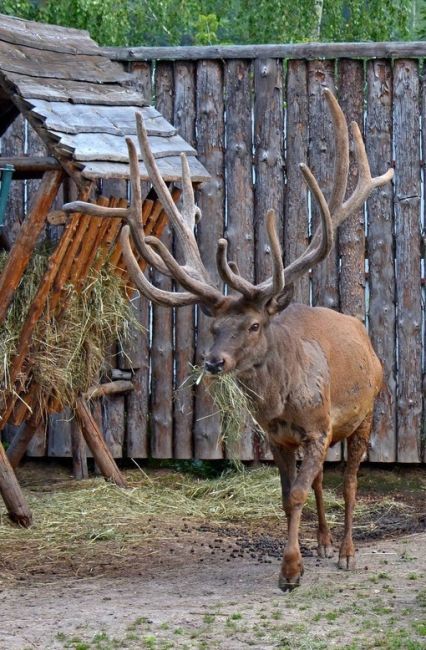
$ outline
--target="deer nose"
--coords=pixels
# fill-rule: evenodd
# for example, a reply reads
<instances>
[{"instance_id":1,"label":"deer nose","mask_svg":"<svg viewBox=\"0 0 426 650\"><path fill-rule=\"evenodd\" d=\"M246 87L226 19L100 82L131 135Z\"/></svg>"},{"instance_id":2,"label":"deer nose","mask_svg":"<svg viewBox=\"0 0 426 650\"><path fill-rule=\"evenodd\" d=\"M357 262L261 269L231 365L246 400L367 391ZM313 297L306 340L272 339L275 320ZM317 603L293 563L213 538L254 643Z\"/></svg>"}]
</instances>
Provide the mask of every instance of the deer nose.
<instances>
[{"instance_id":1,"label":"deer nose","mask_svg":"<svg viewBox=\"0 0 426 650\"><path fill-rule=\"evenodd\" d=\"M225 360L223 359L212 359L210 360L205 360L204 365L205 371L211 374L218 374L224 371Z\"/></svg>"}]
</instances>

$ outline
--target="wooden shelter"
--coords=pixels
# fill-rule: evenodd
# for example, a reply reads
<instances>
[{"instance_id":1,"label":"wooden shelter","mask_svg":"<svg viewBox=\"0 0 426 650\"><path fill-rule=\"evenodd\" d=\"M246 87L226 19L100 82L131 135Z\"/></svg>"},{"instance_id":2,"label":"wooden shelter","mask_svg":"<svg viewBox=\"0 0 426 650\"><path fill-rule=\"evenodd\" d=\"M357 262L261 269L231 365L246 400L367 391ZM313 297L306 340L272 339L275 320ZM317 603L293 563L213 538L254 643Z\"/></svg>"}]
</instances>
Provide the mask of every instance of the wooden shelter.
<instances>
[{"instance_id":1,"label":"wooden shelter","mask_svg":"<svg viewBox=\"0 0 426 650\"><path fill-rule=\"evenodd\" d=\"M124 136L136 137L135 111L142 113L153 153L165 181L172 183L181 177L180 152L186 152L194 184L205 180L210 176L196 158L194 149L183 140L157 110L147 104L135 87L134 79L120 64L111 62L86 32L1 16L0 27L0 136L19 113L23 115L39 135L50 153L47 157L0 158L1 165L13 164L16 178L43 178L39 189L32 199L31 208L9 253L6 265L0 277L0 326L3 321L44 226L51 216L52 205L64 177L70 177L78 187L77 199L94 200L103 205L118 206L128 203L123 198L96 196L100 179L129 179L128 156ZM33 331L47 304L59 314L66 309L64 287L71 282L75 287L82 286L90 267L102 265L107 258L115 265L117 273L126 274L120 262L121 253L117 238L121 227L121 220L96 218L76 213L66 224L21 329L18 347L9 370L10 381L15 387L0 396L0 432L8 422L24 424L6 452L0 443L0 490L12 519L23 525L29 525L31 516L13 472L43 416L37 404L37 387L25 362ZM85 440L104 475L124 486L123 480L89 409L83 394L76 400L75 411ZM165 216L161 205L147 183L147 195L143 205L143 220L147 231L160 235L165 223ZM109 391L131 390L129 383L114 382L94 389L97 394ZM52 397L48 410L53 413L62 407ZM74 440L76 459L81 451L81 439ZM140 167L142 179L149 180L142 162Z\"/></svg>"}]
</instances>

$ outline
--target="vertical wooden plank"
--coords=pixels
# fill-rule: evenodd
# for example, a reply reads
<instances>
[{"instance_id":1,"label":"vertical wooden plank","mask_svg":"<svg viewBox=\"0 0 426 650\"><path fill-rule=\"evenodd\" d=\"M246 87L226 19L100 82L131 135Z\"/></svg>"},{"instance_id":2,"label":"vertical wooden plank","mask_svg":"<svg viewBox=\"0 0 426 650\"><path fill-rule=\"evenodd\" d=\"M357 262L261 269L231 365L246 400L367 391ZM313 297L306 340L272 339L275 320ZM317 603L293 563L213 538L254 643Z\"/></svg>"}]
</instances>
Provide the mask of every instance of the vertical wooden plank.
<instances>
[{"instance_id":1,"label":"vertical wooden plank","mask_svg":"<svg viewBox=\"0 0 426 650\"><path fill-rule=\"evenodd\" d=\"M272 208L276 211L278 230L282 238L282 232L284 193L283 146L284 130L283 99L282 89L283 83L283 65L281 60L275 59L256 59L255 64L254 84L255 90L254 115L255 174L255 194L254 217L255 245L255 281L259 282L271 276L271 268L270 249L264 221L267 211ZM262 459L269 460L273 458L267 444L261 444L259 452Z\"/></svg>"},{"instance_id":2,"label":"vertical wooden plank","mask_svg":"<svg viewBox=\"0 0 426 650\"><path fill-rule=\"evenodd\" d=\"M308 100L308 78L306 61L290 60L288 64L286 86L286 103L287 107L286 120L286 181L284 227L284 241L285 261L286 265L298 258L307 248L309 228L308 219L308 191L299 168L299 163L308 161L308 117L309 113ZM294 301L309 304L310 298L309 275L306 274L295 283Z\"/></svg>"},{"instance_id":3,"label":"vertical wooden plank","mask_svg":"<svg viewBox=\"0 0 426 650\"><path fill-rule=\"evenodd\" d=\"M172 335L173 312L170 308L153 305L152 320L151 379L151 453L154 458L173 458L173 453L173 346ZM157 109L170 121L173 115L173 64L166 62L157 63L155 83L156 105ZM173 287L170 279L153 270L152 275L153 283L163 290L170 291ZM173 239L171 229L167 223L161 238L166 247L171 251Z\"/></svg>"},{"instance_id":4,"label":"vertical wooden plank","mask_svg":"<svg viewBox=\"0 0 426 650\"><path fill-rule=\"evenodd\" d=\"M419 85L418 62L413 60L397 60L394 65L394 103L393 120L395 163L395 226L396 250L397 344L398 383L397 392L397 421L398 429L397 458L398 462L418 462L420 458L420 442L422 399L421 372L421 291L420 254L420 178Z\"/></svg>"},{"instance_id":5,"label":"vertical wooden plank","mask_svg":"<svg viewBox=\"0 0 426 650\"><path fill-rule=\"evenodd\" d=\"M340 296L340 309L343 313L351 315L365 323L365 232L364 211L362 207L358 212L346 220L339 229L338 244L340 263L339 292ZM339 101L348 123L356 121L363 133L364 109L364 65L362 61L341 59L338 66L339 82ZM347 194L351 194L355 188L358 176L358 171L355 163L353 147L350 147L350 163L348 179Z\"/></svg>"},{"instance_id":6,"label":"vertical wooden plank","mask_svg":"<svg viewBox=\"0 0 426 650\"><path fill-rule=\"evenodd\" d=\"M197 116L196 120L198 156L211 175L211 179L201 187L198 197L198 204L204 216L198 228L198 243L203 260L217 286L221 286L215 264L216 243L223 233L224 201L224 123L223 78L222 64L217 61L202 61L197 62ZM194 435L194 452L197 459L216 459L224 457L220 443L220 420L211 401L201 384L196 393ZM202 363L202 356L208 348L210 340L208 330L211 320L198 310L198 324L196 359L197 364Z\"/></svg>"},{"instance_id":7,"label":"vertical wooden plank","mask_svg":"<svg viewBox=\"0 0 426 650\"><path fill-rule=\"evenodd\" d=\"M126 405L126 437L127 455L134 458L144 458L148 456L149 452L148 425L149 411L149 362L150 356L149 343L150 309L149 301L144 296L140 296L135 300L131 300L138 313L140 322L145 329L145 333L141 332L135 332L131 334L137 355L130 349L126 351L129 356L134 370L133 381L135 389L126 395L125 399ZM135 85L144 97L150 102L152 96L151 77L151 67L148 62L132 63L131 70L135 79ZM129 365L125 363L120 366L125 368Z\"/></svg>"},{"instance_id":8,"label":"vertical wooden plank","mask_svg":"<svg viewBox=\"0 0 426 650\"><path fill-rule=\"evenodd\" d=\"M225 129L226 145L225 157L227 214L226 235L229 242L229 258L236 262L243 277L254 282L254 234L253 225L254 203L252 159L252 98L253 94L252 71L252 64L245 60L228 60L225 64L224 76L225 84L225 99L226 125ZM251 420L247 420L237 449L227 449L228 454L241 460L253 460L253 428Z\"/></svg>"},{"instance_id":9,"label":"vertical wooden plank","mask_svg":"<svg viewBox=\"0 0 426 650\"><path fill-rule=\"evenodd\" d=\"M71 432L73 424L73 415L69 409L65 409L63 412L51 414L48 420L48 457L67 457L71 456Z\"/></svg>"},{"instance_id":10,"label":"vertical wooden plank","mask_svg":"<svg viewBox=\"0 0 426 650\"><path fill-rule=\"evenodd\" d=\"M308 67L309 117L309 164L327 200L332 191L335 148L334 136L330 113L323 95L323 88L327 87L335 93L334 73L335 69L335 61L309 61ZM314 305L337 309L339 308L338 280L338 264L336 243L329 256L319 265L312 270L312 301ZM342 456L340 443L329 449L327 456L327 461L339 461ZM319 221L319 212L315 202L312 202L311 214L312 226L312 231L314 231Z\"/></svg>"},{"instance_id":11,"label":"vertical wooden plank","mask_svg":"<svg viewBox=\"0 0 426 650\"><path fill-rule=\"evenodd\" d=\"M111 395L102 397L102 421L103 435L106 443L111 453L114 458L121 458L123 454L125 424L124 401L123 395Z\"/></svg>"},{"instance_id":12,"label":"vertical wooden plank","mask_svg":"<svg viewBox=\"0 0 426 650\"><path fill-rule=\"evenodd\" d=\"M322 91L325 86L335 93L334 71L335 67L335 61L310 61L308 65L309 78L308 82L309 94L309 134L310 138L309 155L309 164L326 198L330 197L333 181L335 143L331 117ZM335 309L339 309L338 280L338 270L336 245L326 260L313 269L313 304ZM319 211L313 201L312 210L312 231L316 228L319 221Z\"/></svg>"},{"instance_id":13,"label":"vertical wooden plank","mask_svg":"<svg viewBox=\"0 0 426 650\"><path fill-rule=\"evenodd\" d=\"M423 313L423 357L424 361L423 372L423 418L421 436L421 443L423 454L423 462L426 463L426 357L426 278L426 243L424 234L426 230L426 218L425 211L423 211L423 268L422 279L423 297L422 301ZM426 197L426 187L425 183L426 175L426 89L426 65L424 63L422 73L422 82L421 86L422 92L421 112L422 120L422 146L423 186L423 200L425 203Z\"/></svg>"},{"instance_id":14,"label":"vertical wooden plank","mask_svg":"<svg viewBox=\"0 0 426 650\"><path fill-rule=\"evenodd\" d=\"M185 140L193 146L196 146L195 135L195 74L196 70L194 62L176 62L174 68L174 125ZM191 370L191 366L194 362L194 310L192 306L178 308L175 312L175 388L179 388L188 376ZM192 388L175 391L173 406L174 430L174 457L180 459L191 459L193 454L193 446L192 435L194 412L194 394ZM176 257L180 262L182 258L179 244L175 241L175 251Z\"/></svg>"},{"instance_id":15,"label":"vertical wooden plank","mask_svg":"<svg viewBox=\"0 0 426 650\"><path fill-rule=\"evenodd\" d=\"M8 201L5 214L4 227L2 230L2 235L7 248L11 248L15 241L25 214L24 205L24 181L12 181L10 188ZM1 156L10 157L20 156L24 154L25 140L25 135L24 131L25 125L23 117L19 115L6 131L1 139Z\"/></svg>"},{"instance_id":16,"label":"vertical wooden plank","mask_svg":"<svg viewBox=\"0 0 426 650\"><path fill-rule=\"evenodd\" d=\"M395 289L393 191L392 184L387 184L372 194L368 201L368 231L367 235L369 272L369 302L368 315L369 333L375 350L383 365L386 388L379 396L376 403L369 455L369 459L374 462L394 462L396 458L396 387L395 364ZM392 70L390 61L378 60L367 62L367 112L365 142L367 154L373 176L383 173L392 163Z\"/></svg>"},{"instance_id":17,"label":"vertical wooden plank","mask_svg":"<svg viewBox=\"0 0 426 650\"><path fill-rule=\"evenodd\" d=\"M283 81L283 68L281 60L273 59L256 59L255 64L255 93L254 116L255 160L255 215L254 219L255 237L256 282L262 281L271 275L271 265L270 252L264 220L268 210L272 208L276 211L279 229L282 233L284 185L283 156L283 127L284 123L282 87Z\"/></svg>"}]
</instances>

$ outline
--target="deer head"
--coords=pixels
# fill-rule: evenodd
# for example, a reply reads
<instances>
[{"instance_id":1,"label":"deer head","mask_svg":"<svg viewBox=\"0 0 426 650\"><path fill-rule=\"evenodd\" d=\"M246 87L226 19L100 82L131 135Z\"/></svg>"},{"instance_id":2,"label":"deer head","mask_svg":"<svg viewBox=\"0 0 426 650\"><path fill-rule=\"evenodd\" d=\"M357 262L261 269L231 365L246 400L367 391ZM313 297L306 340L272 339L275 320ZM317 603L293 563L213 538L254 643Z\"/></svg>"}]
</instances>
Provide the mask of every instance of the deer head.
<instances>
[{"instance_id":1,"label":"deer head","mask_svg":"<svg viewBox=\"0 0 426 650\"><path fill-rule=\"evenodd\" d=\"M358 183L352 195L345 200L349 163L349 137L346 121L337 101L329 89L323 89L333 121L336 144L334 179L330 200L327 202L309 167L301 162L300 170L320 210L320 222L307 249L300 257L284 268L274 212L270 210L266 215L266 227L271 248L272 276L259 284L253 284L240 275L235 265L227 259L227 239L219 239L217 246L217 266L221 278L232 291L230 295L225 295L217 289L201 259L193 230L202 213L195 203L188 162L182 153L182 204L180 210L176 206L169 190L162 178L149 145L141 114L136 112L137 134L143 160L156 193L162 203L183 250L184 264L179 264L161 241L153 236L145 236L141 219L142 211L141 185L137 152L134 143L127 137L131 182L131 203L128 209L106 208L80 202L64 205L64 211L83 211L87 214L124 218L127 223L123 226L120 239L124 257L129 273L140 292L157 304L171 307L198 304L207 315L214 317L211 329L214 343L205 360L205 369L212 374L233 370L242 371L264 355L267 344L266 333L274 315L285 309L291 300L294 282L328 255L332 247L334 233L337 227L363 204L373 189L387 183L393 176L392 168L381 176L372 178L359 127L354 121L351 126L358 169ZM174 279L184 291L164 291L152 285L141 270L132 250L130 234L138 252L149 264L162 273Z\"/></svg>"}]
</instances>

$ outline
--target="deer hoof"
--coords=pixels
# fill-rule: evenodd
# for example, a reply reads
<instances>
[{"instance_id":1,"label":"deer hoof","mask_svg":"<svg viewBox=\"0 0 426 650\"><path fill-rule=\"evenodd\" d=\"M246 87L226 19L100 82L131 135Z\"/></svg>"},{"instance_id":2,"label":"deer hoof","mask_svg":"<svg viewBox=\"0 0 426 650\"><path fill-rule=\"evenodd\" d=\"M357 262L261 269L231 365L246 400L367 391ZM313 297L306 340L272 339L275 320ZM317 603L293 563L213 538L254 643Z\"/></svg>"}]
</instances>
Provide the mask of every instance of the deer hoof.
<instances>
[{"instance_id":1,"label":"deer hoof","mask_svg":"<svg viewBox=\"0 0 426 650\"><path fill-rule=\"evenodd\" d=\"M356 568L356 561L354 556L341 556L339 559L338 563L338 567L341 569L346 570L348 571L353 570Z\"/></svg>"},{"instance_id":2,"label":"deer hoof","mask_svg":"<svg viewBox=\"0 0 426 650\"><path fill-rule=\"evenodd\" d=\"M333 555L333 547L330 545L320 544L319 543L317 553L318 551L318 556L321 558L331 558Z\"/></svg>"}]
</instances>

